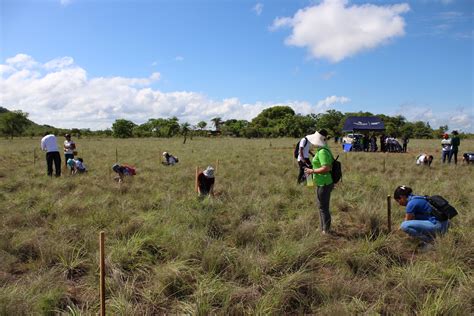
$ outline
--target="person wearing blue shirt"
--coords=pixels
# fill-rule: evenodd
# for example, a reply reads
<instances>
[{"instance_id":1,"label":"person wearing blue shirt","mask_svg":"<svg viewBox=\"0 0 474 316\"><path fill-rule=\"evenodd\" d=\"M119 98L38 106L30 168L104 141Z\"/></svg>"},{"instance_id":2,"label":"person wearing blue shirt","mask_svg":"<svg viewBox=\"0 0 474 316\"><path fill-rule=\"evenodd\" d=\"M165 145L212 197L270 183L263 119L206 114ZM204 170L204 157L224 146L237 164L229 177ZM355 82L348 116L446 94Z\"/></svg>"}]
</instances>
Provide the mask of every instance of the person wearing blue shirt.
<instances>
[{"instance_id":1,"label":"person wearing blue shirt","mask_svg":"<svg viewBox=\"0 0 474 316\"><path fill-rule=\"evenodd\" d=\"M432 209L425 197L414 195L411 188L406 186L398 186L394 193L394 198L400 206L406 206L406 213L404 222L401 224L400 229L413 237L415 237L425 242L432 242L436 234L442 234L446 232L448 228L448 220L444 221L440 221L432 215Z\"/></svg>"}]
</instances>

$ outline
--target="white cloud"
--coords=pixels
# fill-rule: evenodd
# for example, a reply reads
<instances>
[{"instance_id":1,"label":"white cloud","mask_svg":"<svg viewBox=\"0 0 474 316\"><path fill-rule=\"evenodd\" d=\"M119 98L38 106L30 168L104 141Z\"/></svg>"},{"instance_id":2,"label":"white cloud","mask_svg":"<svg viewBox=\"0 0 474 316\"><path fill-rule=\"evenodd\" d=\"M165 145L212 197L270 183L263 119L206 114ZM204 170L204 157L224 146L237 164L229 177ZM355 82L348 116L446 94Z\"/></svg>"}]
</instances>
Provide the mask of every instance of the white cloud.
<instances>
[{"instance_id":1,"label":"white cloud","mask_svg":"<svg viewBox=\"0 0 474 316\"><path fill-rule=\"evenodd\" d=\"M394 38L405 35L405 22L401 14L408 12L410 8L407 3L383 6L379 6L371 4L356 5L348 6L348 0L323 0L321 3L298 10L293 17L276 18L269 29L276 30L283 27L290 27L292 31L291 35L285 39L285 44L294 46L306 47L312 57L327 59L332 62L338 62L357 53L374 48Z\"/></svg>"},{"instance_id":2,"label":"white cloud","mask_svg":"<svg viewBox=\"0 0 474 316\"><path fill-rule=\"evenodd\" d=\"M40 124L46 124L66 128L78 127L83 128L102 129L110 127L117 118L125 118L140 124L151 118L178 116L180 120L194 124L201 120L208 120L213 117L219 116L225 119L233 118L250 120L256 116L264 109L281 103L266 102L244 103L237 98L227 98L220 100L214 100L201 93L186 91L162 92L149 86L161 78L160 73L155 72L146 77L140 78L118 77L88 77L86 70L76 65L71 57L56 58L45 63L39 63L30 56L23 54L7 59L7 64L0 65L0 97L3 106L11 110L22 110L28 112L32 120ZM302 101L290 101L282 104L290 106L298 113L305 114L323 112L334 104L348 102L349 98L332 96L320 101L316 105Z\"/></svg>"},{"instance_id":3,"label":"white cloud","mask_svg":"<svg viewBox=\"0 0 474 316\"><path fill-rule=\"evenodd\" d=\"M321 108L322 109L328 109L336 104L342 104L350 102L350 99L346 97L342 96L343 97L335 96L330 96L322 100L321 100L317 103L317 107Z\"/></svg>"},{"instance_id":4,"label":"white cloud","mask_svg":"<svg viewBox=\"0 0 474 316\"><path fill-rule=\"evenodd\" d=\"M429 122L431 127L436 129L440 126L448 125L450 130L454 130L471 132L474 131L474 115L472 108L458 107L460 108L450 107L446 107L453 110L444 112L444 111L435 113L431 108L415 105L417 104L401 105L394 115L403 115L409 121L418 121Z\"/></svg>"},{"instance_id":5,"label":"white cloud","mask_svg":"<svg viewBox=\"0 0 474 316\"><path fill-rule=\"evenodd\" d=\"M176 56L175 59L175 61L179 61L180 62L184 60L184 57L180 56Z\"/></svg>"},{"instance_id":6,"label":"white cloud","mask_svg":"<svg viewBox=\"0 0 474 316\"><path fill-rule=\"evenodd\" d=\"M262 3L258 3L251 9L257 14L255 15L260 16L262 14L264 5Z\"/></svg>"}]
</instances>

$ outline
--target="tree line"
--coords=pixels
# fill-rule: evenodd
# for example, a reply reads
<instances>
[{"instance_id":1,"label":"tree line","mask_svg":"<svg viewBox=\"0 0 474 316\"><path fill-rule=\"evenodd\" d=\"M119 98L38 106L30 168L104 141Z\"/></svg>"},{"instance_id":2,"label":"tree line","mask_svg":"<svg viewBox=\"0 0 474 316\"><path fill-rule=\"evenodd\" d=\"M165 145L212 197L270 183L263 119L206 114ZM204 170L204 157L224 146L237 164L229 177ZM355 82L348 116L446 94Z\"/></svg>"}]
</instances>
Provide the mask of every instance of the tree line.
<instances>
[{"instance_id":1,"label":"tree line","mask_svg":"<svg viewBox=\"0 0 474 316\"><path fill-rule=\"evenodd\" d=\"M314 132L316 128L328 130L329 134L334 137L343 137L342 127L347 117L352 116L379 116L385 124L385 134L397 137L422 138L438 138L444 133L448 131L448 125L440 126L436 129L432 128L429 123L420 121L410 122L402 115L388 116L384 114L375 114L368 112L349 112L345 113L335 110L329 110L324 113L303 115L295 113L291 107L281 105L265 109L250 121L234 119L223 120L220 116L211 119L213 130L207 129L208 123L202 120L195 125L185 122L181 123L177 117L165 118L151 118L143 124L137 124L127 119L117 119L110 129L92 131L88 129L73 128L69 129L61 129L46 125L38 125L28 119L28 113L20 111L10 111L0 106L0 134L7 137L22 136L41 136L46 130L58 135L68 133L77 137L86 136L94 136L124 138L137 137L167 137L184 136L185 140L187 136L197 136L220 135L236 137L257 138L292 137L300 137ZM474 135L460 133L464 137Z\"/></svg>"}]
</instances>

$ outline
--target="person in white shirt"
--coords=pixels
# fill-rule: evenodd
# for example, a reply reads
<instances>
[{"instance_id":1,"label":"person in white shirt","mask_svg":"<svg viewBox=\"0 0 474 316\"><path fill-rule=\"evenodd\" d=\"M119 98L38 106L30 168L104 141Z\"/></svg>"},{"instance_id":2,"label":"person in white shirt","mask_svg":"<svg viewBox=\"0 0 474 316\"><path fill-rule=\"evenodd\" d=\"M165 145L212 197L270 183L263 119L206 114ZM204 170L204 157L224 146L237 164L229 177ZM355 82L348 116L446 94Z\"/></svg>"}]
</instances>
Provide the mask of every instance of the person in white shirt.
<instances>
[{"instance_id":1,"label":"person in white shirt","mask_svg":"<svg viewBox=\"0 0 474 316\"><path fill-rule=\"evenodd\" d=\"M302 183L306 181L306 177L304 171L305 168L311 168L312 164L309 158L310 153L313 157L314 155L310 150L310 146L311 144L306 137L305 137L300 140L299 144L299 148L297 160L298 162L299 170L298 181L297 179L298 184Z\"/></svg>"},{"instance_id":2,"label":"person in white shirt","mask_svg":"<svg viewBox=\"0 0 474 316\"><path fill-rule=\"evenodd\" d=\"M426 165L431 166L431 164L433 160L433 156L425 153L423 153L417 157L416 164L419 165Z\"/></svg>"},{"instance_id":3,"label":"person in white shirt","mask_svg":"<svg viewBox=\"0 0 474 316\"><path fill-rule=\"evenodd\" d=\"M450 139L448 134L446 132L443 136L443 140L441 141L442 151L442 162L445 163L447 158L449 159L452 147L451 143L451 139Z\"/></svg>"},{"instance_id":4,"label":"person in white shirt","mask_svg":"<svg viewBox=\"0 0 474 316\"><path fill-rule=\"evenodd\" d=\"M74 153L76 149L76 147L75 142L71 140L71 135L69 134L65 134L65 139L63 148L64 152L65 160L66 166L69 159L74 159Z\"/></svg>"},{"instance_id":5,"label":"person in white shirt","mask_svg":"<svg viewBox=\"0 0 474 316\"><path fill-rule=\"evenodd\" d=\"M55 135L48 132L47 131L41 141L41 150L45 151L46 153L47 172L48 176L52 176L53 170L53 163L54 161L55 175L58 178L61 174L61 157L59 153Z\"/></svg>"}]
</instances>

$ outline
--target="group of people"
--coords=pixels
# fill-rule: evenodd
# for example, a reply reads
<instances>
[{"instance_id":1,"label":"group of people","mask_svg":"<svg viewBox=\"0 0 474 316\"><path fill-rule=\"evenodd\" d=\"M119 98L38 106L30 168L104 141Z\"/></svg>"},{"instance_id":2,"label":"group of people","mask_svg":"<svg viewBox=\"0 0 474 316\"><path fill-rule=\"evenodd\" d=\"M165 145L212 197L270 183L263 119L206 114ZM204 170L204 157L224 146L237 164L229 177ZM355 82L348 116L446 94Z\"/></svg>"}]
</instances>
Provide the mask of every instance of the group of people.
<instances>
[{"instance_id":1,"label":"group of people","mask_svg":"<svg viewBox=\"0 0 474 316\"><path fill-rule=\"evenodd\" d=\"M53 176L53 164L54 166L54 170L56 178L57 177L61 176L61 156L57 144L57 140L55 135L49 132L46 132L41 140L41 145L40 143L41 150L45 151L46 153L47 172L48 176ZM63 151L65 162L65 166L69 168L71 174L83 173L87 171L82 158L74 159L77 154L75 142L71 138L71 134L65 134L65 140L63 144Z\"/></svg>"},{"instance_id":2,"label":"group of people","mask_svg":"<svg viewBox=\"0 0 474 316\"><path fill-rule=\"evenodd\" d=\"M53 165L56 178L61 176L61 155L58 148L56 136L48 131L41 140L41 149L46 152L47 176L53 176ZM82 158L76 158L77 152L75 143L72 139L70 134L64 134L65 140L63 144L63 150L65 165L70 171L71 175L79 174L87 172L87 169ZM199 173L197 180L198 182L198 192L200 196L214 195L214 185L215 181L214 168L209 165L206 169ZM136 168L130 165L114 163L112 169L116 174L115 180L121 184L127 176L132 176L136 175ZM168 166L173 166L179 162L179 158L167 152L163 152L162 156L163 158L162 164Z\"/></svg>"},{"instance_id":3,"label":"group of people","mask_svg":"<svg viewBox=\"0 0 474 316\"><path fill-rule=\"evenodd\" d=\"M458 151L460 144L460 140L459 135L457 131L453 131L452 133L452 137L450 137L448 133L443 134L443 138L441 142L442 152L442 162L446 164L446 160L450 164L451 162L454 157L454 164L457 164L458 156Z\"/></svg>"},{"instance_id":4,"label":"group of people","mask_svg":"<svg viewBox=\"0 0 474 316\"><path fill-rule=\"evenodd\" d=\"M299 151L297 159L299 167L298 183L303 183L306 177L312 175L314 183L316 186L316 199L319 207L320 223L320 229L323 234L331 234L331 224L330 201L331 193L334 187L331 171L334 159L333 155L327 144L327 131L323 129L311 135L307 135L299 141ZM448 230L449 222L447 219L434 216L433 207L428 201L426 197L415 195L410 187L404 186L398 186L395 190L393 195L396 202L400 205L406 207L406 213L405 218L399 229L413 237L420 239L424 245L433 241L437 234L443 234ZM425 154L417 159L423 163L431 164L433 157ZM310 145L315 146L315 155L310 150ZM314 157L310 160L310 154Z\"/></svg>"}]
</instances>

